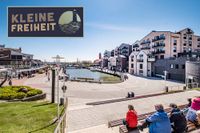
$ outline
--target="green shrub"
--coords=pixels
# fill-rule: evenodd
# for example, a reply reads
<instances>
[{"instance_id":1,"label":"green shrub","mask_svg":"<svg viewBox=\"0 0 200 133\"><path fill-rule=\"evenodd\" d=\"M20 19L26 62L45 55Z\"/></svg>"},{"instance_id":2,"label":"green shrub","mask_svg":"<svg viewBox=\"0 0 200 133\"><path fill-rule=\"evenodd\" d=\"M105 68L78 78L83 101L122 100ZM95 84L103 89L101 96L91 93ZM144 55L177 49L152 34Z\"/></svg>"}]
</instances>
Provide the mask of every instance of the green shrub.
<instances>
[{"instance_id":1,"label":"green shrub","mask_svg":"<svg viewBox=\"0 0 200 133\"><path fill-rule=\"evenodd\" d=\"M30 86L3 86L5 87L1 87L0 90L0 100L7 100L18 99L22 99L26 97L35 96L33 95L41 94L42 92L41 90L29 87ZM22 88L25 88L29 91L26 93L18 91Z\"/></svg>"},{"instance_id":2,"label":"green shrub","mask_svg":"<svg viewBox=\"0 0 200 133\"><path fill-rule=\"evenodd\" d=\"M43 92L41 90L35 89L34 90L28 91L27 96L27 97L34 96L34 95L41 94Z\"/></svg>"},{"instance_id":3,"label":"green shrub","mask_svg":"<svg viewBox=\"0 0 200 133\"><path fill-rule=\"evenodd\" d=\"M4 93L0 94L0 99L3 100L10 100L15 98L16 93L12 92L10 93Z\"/></svg>"},{"instance_id":4,"label":"green shrub","mask_svg":"<svg viewBox=\"0 0 200 133\"><path fill-rule=\"evenodd\" d=\"M15 99L22 99L27 96L26 95L24 92L23 92L18 92L17 94L16 92Z\"/></svg>"}]
</instances>

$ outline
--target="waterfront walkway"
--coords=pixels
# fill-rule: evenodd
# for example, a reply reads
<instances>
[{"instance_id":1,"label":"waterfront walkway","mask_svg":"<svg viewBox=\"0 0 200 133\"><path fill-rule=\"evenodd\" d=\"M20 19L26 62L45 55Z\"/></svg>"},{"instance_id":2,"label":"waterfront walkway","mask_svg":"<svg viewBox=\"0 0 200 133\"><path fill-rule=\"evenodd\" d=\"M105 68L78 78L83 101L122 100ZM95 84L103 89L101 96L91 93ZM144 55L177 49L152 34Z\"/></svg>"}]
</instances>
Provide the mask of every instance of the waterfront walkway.
<instances>
[{"instance_id":1,"label":"waterfront walkway","mask_svg":"<svg viewBox=\"0 0 200 133\"><path fill-rule=\"evenodd\" d=\"M68 132L72 132L77 133L77 132L84 133L89 133L90 131L93 133L95 132L90 129L97 129L95 133L100 133L104 132L107 133L117 131L118 133L118 128L108 129L106 124L111 120L123 118L127 110L127 104L133 104L136 108L138 110L139 114L147 112L153 111L153 105L158 102L158 97L160 103L162 103L166 106L171 102L176 102L177 104L181 104L186 102L188 97L191 97L198 94L199 92L194 91L168 95L142 99L133 100L116 103L94 106L87 106L86 103L110 99L121 98L126 96L128 91L133 91L137 95L151 94L155 93L164 92L165 85L170 86L176 86L173 88L177 88L181 89L184 85L184 84L176 82L169 81L165 81L157 78L146 78L134 76L128 74L129 79L121 83L111 84L85 83L87 82L72 82L68 81L66 84L68 88L67 91L67 95L69 100L68 111L68 118L67 120ZM51 100L51 81L48 81L45 74L36 74L36 76L32 78L19 80L15 79L13 81L13 85L26 85L41 89L47 94L47 100ZM62 90L60 89L60 96L62 96ZM60 87L63 83L60 82Z\"/></svg>"},{"instance_id":2,"label":"waterfront walkway","mask_svg":"<svg viewBox=\"0 0 200 133\"><path fill-rule=\"evenodd\" d=\"M69 121L68 127L68 131L71 133L92 133L95 131L98 133L104 132L107 133L118 133L119 127L112 128L108 128L107 125L108 121L124 118L127 111L127 106L130 104L134 105L135 108L139 115L140 114L141 114L154 111L154 105L160 103L164 105L164 107L169 107L170 102L171 103L175 103L179 105L186 104L187 102L187 98L189 98L200 95L200 91L188 91L184 92L173 94L158 96L133 100L116 103L102 105L92 106L88 106L77 108L73 108L69 107L68 112L68 123Z\"/></svg>"}]
</instances>

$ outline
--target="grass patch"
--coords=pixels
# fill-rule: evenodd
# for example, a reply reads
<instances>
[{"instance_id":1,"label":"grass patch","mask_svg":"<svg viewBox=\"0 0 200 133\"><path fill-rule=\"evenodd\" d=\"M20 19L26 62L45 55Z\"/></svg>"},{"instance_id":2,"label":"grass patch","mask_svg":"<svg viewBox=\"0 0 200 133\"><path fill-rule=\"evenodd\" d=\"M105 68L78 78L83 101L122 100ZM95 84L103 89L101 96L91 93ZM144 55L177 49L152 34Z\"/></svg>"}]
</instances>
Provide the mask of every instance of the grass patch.
<instances>
[{"instance_id":1,"label":"grass patch","mask_svg":"<svg viewBox=\"0 0 200 133\"><path fill-rule=\"evenodd\" d=\"M46 102L16 102L10 103L4 102L6 103L0 103L0 132L11 133L48 133L53 132L56 126L56 124L51 125L52 121L56 116L57 106L56 104L49 104Z\"/></svg>"},{"instance_id":2,"label":"grass patch","mask_svg":"<svg viewBox=\"0 0 200 133\"><path fill-rule=\"evenodd\" d=\"M120 82L120 78L117 76L115 76L101 73L103 74L100 75L100 79L106 82Z\"/></svg>"},{"instance_id":3,"label":"grass patch","mask_svg":"<svg viewBox=\"0 0 200 133\"><path fill-rule=\"evenodd\" d=\"M195 90L200 91L200 88L193 88L193 90Z\"/></svg>"}]
</instances>

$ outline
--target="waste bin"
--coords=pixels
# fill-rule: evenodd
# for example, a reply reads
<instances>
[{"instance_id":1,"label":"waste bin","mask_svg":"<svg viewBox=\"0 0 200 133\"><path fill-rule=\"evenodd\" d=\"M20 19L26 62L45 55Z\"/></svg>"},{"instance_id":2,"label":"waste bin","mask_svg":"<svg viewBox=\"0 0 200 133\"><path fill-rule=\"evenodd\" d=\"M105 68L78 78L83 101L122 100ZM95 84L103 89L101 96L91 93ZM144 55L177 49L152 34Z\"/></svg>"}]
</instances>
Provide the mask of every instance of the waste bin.
<instances>
[{"instance_id":1,"label":"waste bin","mask_svg":"<svg viewBox=\"0 0 200 133\"><path fill-rule=\"evenodd\" d=\"M64 99L65 98L60 98L60 105L64 105L64 101L65 103Z\"/></svg>"}]
</instances>

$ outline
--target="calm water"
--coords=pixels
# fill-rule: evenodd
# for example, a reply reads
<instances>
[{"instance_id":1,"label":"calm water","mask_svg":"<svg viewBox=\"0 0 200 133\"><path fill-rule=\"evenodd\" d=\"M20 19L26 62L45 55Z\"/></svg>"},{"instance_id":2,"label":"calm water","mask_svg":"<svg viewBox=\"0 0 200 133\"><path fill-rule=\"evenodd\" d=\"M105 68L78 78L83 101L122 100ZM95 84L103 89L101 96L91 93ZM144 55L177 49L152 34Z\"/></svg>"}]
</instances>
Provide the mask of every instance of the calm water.
<instances>
[{"instance_id":1,"label":"calm water","mask_svg":"<svg viewBox=\"0 0 200 133\"><path fill-rule=\"evenodd\" d=\"M85 78L92 78L98 80L102 77L106 77L104 76L109 77L114 77L111 75L98 72L94 72L87 69L67 69L67 74L71 75L70 76L70 78L78 78L76 77Z\"/></svg>"}]
</instances>

